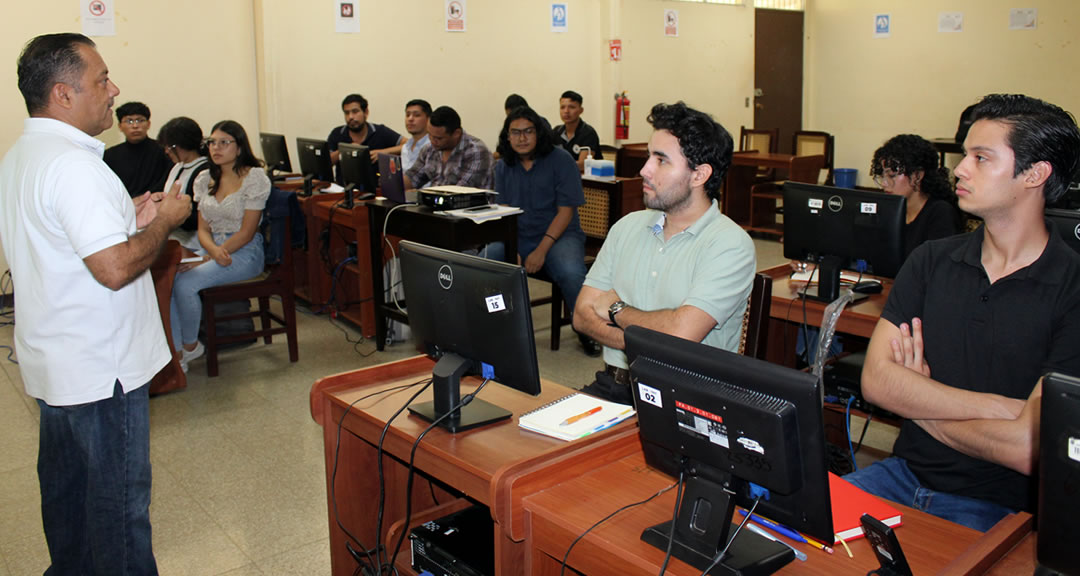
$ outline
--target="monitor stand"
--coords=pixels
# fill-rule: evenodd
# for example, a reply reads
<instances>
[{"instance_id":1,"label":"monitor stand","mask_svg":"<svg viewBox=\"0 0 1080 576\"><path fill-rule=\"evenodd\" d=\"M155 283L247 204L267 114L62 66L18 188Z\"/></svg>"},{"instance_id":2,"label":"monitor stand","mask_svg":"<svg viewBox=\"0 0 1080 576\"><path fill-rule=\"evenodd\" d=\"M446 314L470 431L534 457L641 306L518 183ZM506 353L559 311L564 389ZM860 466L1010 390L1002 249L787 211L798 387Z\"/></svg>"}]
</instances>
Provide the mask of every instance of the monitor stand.
<instances>
[{"instance_id":1,"label":"monitor stand","mask_svg":"<svg viewBox=\"0 0 1080 576\"><path fill-rule=\"evenodd\" d=\"M820 262L817 269L818 282L816 286L808 286L803 290L799 291L799 295L805 299L829 303L834 301L840 296L841 282L841 274L843 263L841 259L833 257L823 257ZM868 294L853 293L852 304L868 298Z\"/></svg>"},{"instance_id":2,"label":"monitor stand","mask_svg":"<svg viewBox=\"0 0 1080 576\"><path fill-rule=\"evenodd\" d=\"M676 518L674 539L672 543L672 555L702 571L711 565L715 556L727 543L739 524L731 522L734 509L733 499L721 484L698 476L691 476L686 482L685 492ZM728 549L724 559L709 571L709 575L746 576L764 576L775 572L795 559L794 552L783 544L766 539L744 528ZM667 550L672 521L646 528L640 537L643 541L663 551Z\"/></svg>"},{"instance_id":3,"label":"monitor stand","mask_svg":"<svg viewBox=\"0 0 1080 576\"><path fill-rule=\"evenodd\" d=\"M433 371L433 386L434 400L409 406L409 412L432 422L438 421L439 426L455 433L491 423L509 419L512 413L493 404L474 398L467 404L442 420L438 420L460 403L460 380L473 365L473 361L452 353L446 353L438 360Z\"/></svg>"}]
</instances>

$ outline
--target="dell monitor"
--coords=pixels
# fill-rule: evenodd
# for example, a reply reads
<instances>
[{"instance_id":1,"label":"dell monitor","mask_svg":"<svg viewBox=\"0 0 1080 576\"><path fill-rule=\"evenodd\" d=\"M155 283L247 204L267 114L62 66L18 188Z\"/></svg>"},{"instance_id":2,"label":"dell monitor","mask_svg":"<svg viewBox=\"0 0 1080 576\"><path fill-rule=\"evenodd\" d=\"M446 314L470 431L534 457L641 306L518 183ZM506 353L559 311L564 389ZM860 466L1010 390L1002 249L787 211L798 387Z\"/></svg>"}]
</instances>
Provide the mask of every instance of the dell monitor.
<instances>
[{"instance_id":1,"label":"dell monitor","mask_svg":"<svg viewBox=\"0 0 1080 576\"><path fill-rule=\"evenodd\" d=\"M1080 252L1080 210L1072 209L1047 208L1045 211L1045 218L1052 221L1057 232L1073 250Z\"/></svg>"},{"instance_id":2,"label":"dell monitor","mask_svg":"<svg viewBox=\"0 0 1080 576\"><path fill-rule=\"evenodd\" d=\"M323 140L303 138L297 138L297 146L301 172L305 178L312 177L319 180L332 181L331 157L327 142Z\"/></svg>"},{"instance_id":3,"label":"dell monitor","mask_svg":"<svg viewBox=\"0 0 1080 576\"><path fill-rule=\"evenodd\" d=\"M275 171L286 172L291 172L292 168L284 135L262 132L260 132L260 140L263 156L268 174L272 177Z\"/></svg>"},{"instance_id":4,"label":"dell monitor","mask_svg":"<svg viewBox=\"0 0 1080 576\"><path fill-rule=\"evenodd\" d=\"M838 188L787 181L783 185L784 258L815 262L819 269L817 291L809 286L804 297L829 302L839 297L840 271L845 268L889 278L895 277L903 262L903 235L906 213L906 198L877 191Z\"/></svg>"},{"instance_id":5,"label":"dell monitor","mask_svg":"<svg viewBox=\"0 0 1080 576\"><path fill-rule=\"evenodd\" d=\"M1077 560L1077 544L1080 540L1080 524L1076 521L1080 511L1080 378L1050 372L1043 381L1038 451L1039 451L1037 538L1037 560L1042 567L1066 576L1080 576L1080 564Z\"/></svg>"},{"instance_id":6,"label":"dell monitor","mask_svg":"<svg viewBox=\"0 0 1080 576\"><path fill-rule=\"evenodd\" d=\"M685 479L684 496L674 521L650 527L642 535L643 540L666 551L673 528L672 555L704 570L732 539L734 505L750 510L761 493L755 512L827 543L834 540L824 431L822 390L816 376L639 327L628 327L624 334L641 440L648 465L668 475ZM740 530L720 563L722 574L769 574L794 559L794 552L747 530Z\"/></svg>"},{"instance_id":7,"label":"dell monitor","mask_svg":"<svg viewBox=\"0 0 1080 576\"><path fill-rule=\"evenodd\" d=\"M475 398L457 411L452 410L461 402L460 378L467 374L477 374L532 395L540 394L540 381L535 346L526 271L521 267L402 240L401 245L401 270L410 328L419 349L438 360L433 372L434 401L410 406L411 412L455 432L509 418L511 412Z\"/></svg>"},{"instance_id":8,"label":"dell monitor","mask_svg":"<svg viewBox=\"0 0 1080 576\"><path fill-rule=\"evenodd\" d=\"M338 172L340 179L340 183L344 186L353 185L355 191L375 193L377 185L377 177L374 165L371 161L369 147L362 145L347 143L341 143L338 148L339 158Z\"/></svg>"}]
</instances>

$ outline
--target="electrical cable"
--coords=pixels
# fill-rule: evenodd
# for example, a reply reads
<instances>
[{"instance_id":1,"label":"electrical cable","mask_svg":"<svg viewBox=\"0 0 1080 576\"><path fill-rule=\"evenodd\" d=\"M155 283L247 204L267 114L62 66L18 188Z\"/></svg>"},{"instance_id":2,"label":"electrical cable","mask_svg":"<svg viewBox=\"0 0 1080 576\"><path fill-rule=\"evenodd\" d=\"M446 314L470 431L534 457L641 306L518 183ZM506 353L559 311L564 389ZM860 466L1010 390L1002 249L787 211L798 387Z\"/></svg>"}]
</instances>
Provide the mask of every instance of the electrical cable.
<instances>
[{"instance_id":1,"label":"electrical cable","mask_svg":"<svg viewBox=\"0 0 1080 576\"><path fill-rule=\"evenodd\" d=\"M389 247L391 252L390 267L390 295L395 305L402 314L407 313L401 306L393 289L401 281L395 282L393 276L394 267L392 263L397 258L395 249L387 237L388 220L393 212L401 208L414 205L414 203L406 203L391 207L387 212L384 218L382 233L383 242Z\"/></svg>"},{"instance_id":2,"label":"electrical cable","mask_svg":"<svg viewBox=\"0 0 1080 576\"><path fill-rule=\"evenodd\" d=\"M852 464L854 472L858 470L858 466L855 460L855 452L852 446L850 421L851 415L851 407L856 399L855 395L851 395L848 399L845 410L845 424L847 441Z\"/></svg>"},{"instance_id":3,"label":"electrical cable","mask_svg":"<svg viewBox=\"0 0 1080 576\"><path fill-rule=\"evenodd\" d=\"M486 386L491 379L485 378L473 392L461 397L458 403L444 414L435 419L430 425L418 435L411 448L408 469L406 492L408 496L406 503L406 512L403 527L398 537L390 563L391 568L396 567L396 560L411 523L412 507L412 492L415 474L415 455L418 447L424 436L445 419L459 412L461 408L470 403Z\"/></svg>"},{"instance_id":4,"label":"electrical cable","mask_svg":"<svg viewBox=\"0 0 1080 576\"><path fill-rule=\"evenodd\" d=\"M760 496L754 500L754 503L729 539L724 547L714 558L712 562L706 569L701 572L701 576L707 576L709 572L721 562L730 547L746 523L750 520L760 501Z\"/></svg>"},{"instance_id":5,"label":"electrical cable","mask_svg":"<svg viewBox=\"0 0 1080 576\"><path fill-rule=\"evenodd\" d=\"M865 418L864 423L863 429L861 433L860 438L855 448L855 453L858 453L861 449L865 436L867 432L872 419L872 414L868 413Z\"/></svg>"},{"instance_id":6,"label":"electrical cable","mask_svg":"<svg viewBox=\"0 0 1080 576\"><path fill-rule=\"evenodd\" d=\"M637 506L643 505L651 501L657 497L669 491L677 486L679 482L676 482L662 489L645 499L640 501L625 505L611 513L595 523L583 532L573 540L565 553L561 563L560 576L564 576L567 567L567 563L570 553L576 544L590 532L605 522L622 512Z\"/></svg>"},{"instance_id":7,"label":"electrical cable","mask_svg":"<svg viewBox=\"0 0 1080 576\"><path fill-rule=\"evenodd\" d=\"M336 475L338 467L342 432L344 419L356 404L366 399L379 395L406 389L430 381L430 379L404 385L380 390L356 399L346 408L337 424L335 449L330 486L330 498L335 521L347 538L357 544L365 553L371 566L377 565L371 559L371 552L344 526L339 517L336 499Z\"/></svg>"},{"instance_id":8,"label":"electrical cable","mask_svg":"<svg viewBox=\"0 0 1080 576\"><path fill-rule=\"evenodd\" d=\"M664 559L659 572L659 576L664 575L672 555L675 529L678 516L678 512L682 503L683 491L685 484L685 469L681 467L678 482L678 488L676 497L676 501L673 512L671 525L669 531L669 537Z\"/></svg>"}]
</instances>

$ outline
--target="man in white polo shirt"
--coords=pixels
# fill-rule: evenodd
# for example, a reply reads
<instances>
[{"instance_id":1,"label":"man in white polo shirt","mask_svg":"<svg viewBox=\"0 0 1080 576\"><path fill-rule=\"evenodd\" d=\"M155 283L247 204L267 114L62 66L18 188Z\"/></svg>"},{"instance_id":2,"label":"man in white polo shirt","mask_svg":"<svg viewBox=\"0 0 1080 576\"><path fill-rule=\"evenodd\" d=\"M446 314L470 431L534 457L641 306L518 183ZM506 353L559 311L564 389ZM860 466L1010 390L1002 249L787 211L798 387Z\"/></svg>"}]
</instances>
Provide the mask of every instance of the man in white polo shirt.
<instances>
[{"instance_id":1,"label":"man in white polo shirt","mask_svg":"<svg viewBox=\"0 0 1080 576\"><path fill-rule=\"evenodd\" d=\"M121 182L102 160L104 144L93 137L112 125L112 102L119 92L92 40L77 34L55 34L36 37L27 44L18 60L18 85L30 113L21 136L0 164L0 236L16 289L15 345L26 392L37 399L40 410L40 442L38 467L44 529L51 558L50 574L156 574L149 519L150 488L148 382L171 359L148 270L172 229L185 220L191 209L190 197L176 191L130 198Z\"/></svg>"}]
</instances>

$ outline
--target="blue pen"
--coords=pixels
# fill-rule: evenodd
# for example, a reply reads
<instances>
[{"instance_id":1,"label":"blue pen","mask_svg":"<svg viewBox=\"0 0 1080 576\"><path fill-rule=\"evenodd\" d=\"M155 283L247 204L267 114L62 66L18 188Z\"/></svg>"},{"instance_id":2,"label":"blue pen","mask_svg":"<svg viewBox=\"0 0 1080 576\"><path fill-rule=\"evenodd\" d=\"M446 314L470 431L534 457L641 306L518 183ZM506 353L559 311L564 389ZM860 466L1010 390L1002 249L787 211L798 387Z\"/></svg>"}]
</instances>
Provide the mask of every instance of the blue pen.
<instances>
[{"instance_id":1,"label":"blue pen","mask_svg":"<svg viewBox=\"0 0 1080 576\"><path fill-rule=\"evenodd\" d=\"M804 538L796 531L763 518L757 515L751 515L751 521L771 529L778 533L798 542L807 543L807 540ZM739 512L744 516L748 515L745 510L740 509Z\"/></svg>"}]
</instances>

